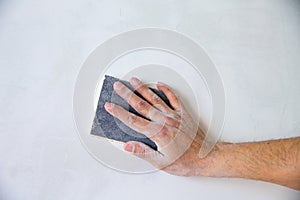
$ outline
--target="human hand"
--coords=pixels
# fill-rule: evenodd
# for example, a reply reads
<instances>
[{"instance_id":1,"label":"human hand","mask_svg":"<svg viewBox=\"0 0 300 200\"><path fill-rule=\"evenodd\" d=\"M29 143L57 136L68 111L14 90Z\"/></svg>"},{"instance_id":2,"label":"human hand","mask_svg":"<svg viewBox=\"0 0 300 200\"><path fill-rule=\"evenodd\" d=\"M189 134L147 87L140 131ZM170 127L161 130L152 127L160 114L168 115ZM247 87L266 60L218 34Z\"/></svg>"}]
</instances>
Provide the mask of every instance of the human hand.
<instances>
[{"instance_id":1,"label":"human hand","mask_svg":"<svg viewBox=\"0 0 300 200\"><path fill-rule=\"evenodd\" d=\"M157 89L161 90L167 97L173 108L171 108L159 97L145 85L141 81L136 78L131 78L130 83L134 89L138 91L147 101L139 97L119 81L114 84L114 91L125 100L136 110L142 115L151 120L147 120L129 112L118 105L111 103L106 103L105 108L109 113L120 120L129 127L138 132L142 133L154 141L158 147L158 152L148 146L140 142L132 141L125 143L124 148L127 151L132 153L140 158L147 160L157 168L173 174L187 176L205 174L209 166L198 156L201 145L204 138L204 134L189 114L173 91L167 85L160 83L157 84Z\"/></svg>"},{"instance_id":2,"label":"human hand","mask_svg":"<svg viewBox=\"0 0 300 200\"><path fill-rule=\"evenodd\" d=\"M192 118L173 91L167 86L161 83L157 83L157 88L165 94L173 108L168 107L163 101L138 79L132 78L129 83L148 101L145 101L136 95L124 85L118 81L114 85L114 90L142 115L151 120L150 121L135 115L131 113L119 106L111 103L106 103L105 107L107 111L131 128L145 135L153 140L158 145L158 152L148 146L140 142L132 141L125 143L124 149L139 157L148 161L157 168L172 174L184 176L234 177L260 180L275 183L299 190L300 188L299 176L300 150L300 137L296 138L244 143L233 143L219 142L215 145L210 153L204 158L200 159L199 155L199 151L204 140L205 135Z\"/></svg>"}]
</instances>

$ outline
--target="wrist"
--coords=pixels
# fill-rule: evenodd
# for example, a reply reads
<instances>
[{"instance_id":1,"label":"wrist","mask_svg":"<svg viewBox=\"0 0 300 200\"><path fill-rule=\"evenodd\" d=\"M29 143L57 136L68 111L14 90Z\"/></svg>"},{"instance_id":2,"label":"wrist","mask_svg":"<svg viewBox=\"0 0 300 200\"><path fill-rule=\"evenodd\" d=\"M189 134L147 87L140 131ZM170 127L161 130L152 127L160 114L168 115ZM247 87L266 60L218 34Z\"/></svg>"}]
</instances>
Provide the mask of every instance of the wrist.
<instances>
[{"instance_id":1,"label":"wrist","mask_svg":"<svg viewBox=\"0 0 300 200\"><path fill-rule=\"evenodd\" d=\"M241 158L241 156L239 150L239 144L231 143L227 143L223 142L218 144L217 143L216 150L212 152L211 153L208 158L208 162L212 163L210 169L209 167L209 172L208 176L215 177L241 177L245 176L245 171L243 167L244 163L242 163Z\"/></svg>"},{"instance_id":2,"label":"wrist","mask_svg":"<svg viewBox=\"0 0 300 200\"><path fill-rule=\"evenodd\" d=\"M199 166L197 170L196 171L196 176L219 177L226 177L233 176L234 173L229 170L228 168L225 172L224 170L229 163L228 164L229 157L228 159L230 149L233 147L231 146L236 144L225 142L220 142L216 144L212 150L206 157L201 159L200 157L196 158L198 159Z\"/></svg>"}]
</instances>

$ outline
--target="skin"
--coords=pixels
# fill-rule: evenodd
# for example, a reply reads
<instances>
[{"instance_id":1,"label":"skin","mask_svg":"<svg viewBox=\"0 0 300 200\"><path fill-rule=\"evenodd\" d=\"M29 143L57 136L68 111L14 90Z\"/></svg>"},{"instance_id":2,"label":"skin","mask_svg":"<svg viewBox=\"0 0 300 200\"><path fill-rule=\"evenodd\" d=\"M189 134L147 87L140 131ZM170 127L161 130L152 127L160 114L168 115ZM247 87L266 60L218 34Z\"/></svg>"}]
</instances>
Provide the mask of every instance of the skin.
<instances>
[{"instance_id":1,"label":"skin","mask_svg":"<svg viewBox=\"0 0 300 200\"><path fill-rule=\"evenodd\" d=\"M134 89L138 91L147 101L144 100L137 96L128 88L120 82L114 83L114 90L136 110L141 114L150 120L146 120L131 113L117 105L109 102L105 103L105 109L112 115L120 120L132 129L142 133L154 141L158 147L157 151L142 143L134 141L130 141L124 144L124 149L132 154L149 162L157 168L174 175L185 176L233 177L251 179L265 181L286 186L295 189L300 190L300 137L287 139L274 140L258 142L238 143L218 142L210 153L204 158L199 158L199 151L205 136L203 132L194 121L170 87L162 83L157 83L157 88L165 93L173 108L168 106L144 84L136 78L131 78L130 83Z\"/></svg>"}]
</instances>

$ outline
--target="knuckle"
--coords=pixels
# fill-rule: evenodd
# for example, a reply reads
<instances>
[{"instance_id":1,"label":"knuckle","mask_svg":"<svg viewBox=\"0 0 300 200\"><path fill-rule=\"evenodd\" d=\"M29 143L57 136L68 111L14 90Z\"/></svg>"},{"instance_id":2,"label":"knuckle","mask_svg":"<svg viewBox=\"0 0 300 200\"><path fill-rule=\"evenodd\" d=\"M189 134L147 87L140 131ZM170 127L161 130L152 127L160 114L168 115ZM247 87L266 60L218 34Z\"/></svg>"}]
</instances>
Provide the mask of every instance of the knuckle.
<instances>
[{"instance_id":1,"label":"knuckle","mask_svg":"<svg viewBox=\"0 0 300 200\"><path fill-rule=\"evenodd\" d=\"M120 108L118 106L114 105L112 105L111 108L111 110L110 110L113 115L119 115L117 116L121 115L120 110Z\"/></svg>"},{"instance_id":2,"label":"knuckle","mask_svg":"<svg viewBox=\"0 0 300 200\"><path fill-rule=\"evenodd\" d=\"M161 104L162 102L162 100L160 99L161 98L156 95L153 95L151 99L151 102L154 104Z\"/></svg>"},{"instance_id":3,"label":"knuckle","mask_svg":"<svg viewBox=\"0 0 300 200\"><path fill-rule=\"evenodd\" d=\"M160 137L164 137L168 136L168 128L166 126L162 126L162 127L158 133Z\"/></svg>"},{"instance_id":4,"label":"knuckle","mask_svg":"<svg viewBox=\"0 0 300 200\"><path fill-rule=\"evenodd\" d=\"M148 103L144 101L139 101L141 102L138 102L136 106L138 110L140 110L144 111L145 110L149 110L150 108L149 104Z\"/></svg>"},{"instance_id":5,"label":"knuckle","mask_svg":"<svg viewBox=\"0 0 300 200\"><path fill-rule=\"evenodd\" d=\"M135 124L136 123L138 119L136 115L132 114L128 116L128 123L131 124Z\"/></svg>"},{"instance_id":6,"label":"knuckle","mask_svg":"<svg viewBox=\"0 0 300 200\"><path fill-rule=\"evenodd\" d=\"M171 92L170 88L166 87L166 89L165 89L167 93L171 93Z\"/></svg>"},{"instance_id":7,"label":"knuckle","mask_svg":"<svg viewBox=\"0 0 300 200\"><path fill-rule=\"evenodd\" d=\"M137 92L138 91L142 93L146 91L147 91L148 88L144 85L145 84L140 83L137 88Z\"/></svg>"},{"instance_id":8,"label":"knuckle","mask_svg":"<svg viewBox=\"0 0 300 200\"><path fill-rule=\"evenodd\" d=\"M170 125L171 126L178 128L180 126L180 122L175 118L175 119L171 117L167 116L165 116L166 123Z\"/></svg>"},{"instance_id":9,"label":"knuckle","mask_svg":"<svg viewBox=\"0 0 300 200\"><path fill-rule=\"evenodd\" d=\"M137 145L137 149L136 147L133 153L139 157L143 157L141 158L145 157L146 153L146 150L143 148Z\"/></svg>"},{"instance_id":10,"label":"knuckle","mask_svg":"<svg viewBox=\"0 0 300 200\"><path fill-rule=\"evenodd\" d=\"M130 99L133 93L127 88L125 86L121 88L120 88L118 92L117 90L117 94L118 94L125 99Z\"/></svg>"},{"instance_id":11,"label":"knuckle","mask_svg":"<svg viewBox=\"0 0 300 200\"><path fill-rule=\"evenodd\" d=\"M174 120L174 119L168 116L165 116L164 119L167 124L172 124Z\"/></svg>"},{"instance_id":12,"label":"knuckle","mask_svg":"<svg viewBox=\"0 0 300 200\"><path fill-rule=\"evenodd\" d=\"M182 120L181 119L181 115L180 114L176 114L175 116L174 114L174 118L178 121Z\"/></svg>"},{"instance_id":13,"label":"knuckle","mask_svg":"<svg viewBox=\"0 0 300 200\"><path fill-rule=\"evenodd\" d=\"M182 112L171 111L173 112L170 114L172 117L174 119L178 121L180 121L182 118Z\"/></svg>"}]
</instances>

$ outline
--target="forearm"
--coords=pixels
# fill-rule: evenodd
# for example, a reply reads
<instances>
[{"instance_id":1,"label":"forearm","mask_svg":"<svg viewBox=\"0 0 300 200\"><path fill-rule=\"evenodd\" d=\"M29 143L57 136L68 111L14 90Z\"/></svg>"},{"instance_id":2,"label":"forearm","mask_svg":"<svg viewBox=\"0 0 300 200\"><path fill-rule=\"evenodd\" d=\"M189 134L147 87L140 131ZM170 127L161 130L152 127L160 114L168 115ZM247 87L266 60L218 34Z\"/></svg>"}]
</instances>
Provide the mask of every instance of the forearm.
<instances>
[{"instance_id":1,"label":"forearm","mask_svg":"<svg viewBox=\"0 0 300 200\"><path fill-rule=\"evenodd\" d=\"M258 142L244 143L233 144L229 143L220 144L218 147L207 159L211 166L209 171L205 172L207 176L224 177L235 177L259 180L271 182L287 186L296 189L300 190L300 137L296 138L286 139Z\"/></svg>"},{"instance_id":2,"label":"forearm","mask_svg":"<svg viewBox=\"0 0 300 200\"><path fill-rule=\"evenodd\" d=\"M156 167L172 174L183 176L193 176L236 177L260 180L281 184L296 189L300 189L300 137L296 138L261 142L233 144L227 143L218 143L210 154L204 159L199 159L199 151L204 134L201 130L198 132L194 129L198 126L184 107L174 92L167 86L159 82L156 87L165 94L171 105L172 109L149 88L136 78L130 78L130 85L141 94L145 98L141 98L132 92L132 90L120 82L115 82L113 86L116 93L144 117L137 116L118 105L107 102L105 106L106 111L121 121L130 128L145 135L155 142L158 147L159 151L156 151L143 143L134 141L126 142L124 146L125 150L132 153L137 156L148 161ZM191 137L195 132L197 137Z\"/></svg>"}]
</instances>

